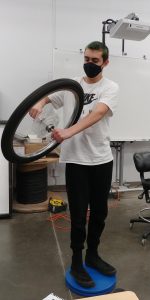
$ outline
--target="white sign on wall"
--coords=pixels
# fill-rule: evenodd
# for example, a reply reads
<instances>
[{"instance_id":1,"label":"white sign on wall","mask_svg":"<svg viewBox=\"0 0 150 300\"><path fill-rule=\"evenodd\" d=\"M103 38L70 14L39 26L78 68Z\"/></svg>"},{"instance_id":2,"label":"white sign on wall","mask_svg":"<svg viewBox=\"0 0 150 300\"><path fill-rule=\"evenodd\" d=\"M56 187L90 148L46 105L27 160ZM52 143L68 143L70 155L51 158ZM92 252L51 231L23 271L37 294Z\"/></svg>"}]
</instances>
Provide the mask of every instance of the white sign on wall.
<instances>
[{"instance_id":1,"label":"white sign on wall","mask_svg":"<svg viewBox=\"0 0 150 300\"><path fill-rule=\"evenodd\" d=\"M0 217L2 217L6 215L9 215L10 211L9 202L9 164L7 160L4 157L1 150L0 151ZM3 127L0 123L0 140L1 140L3 129Z\"/></svg>"}]
</instances>

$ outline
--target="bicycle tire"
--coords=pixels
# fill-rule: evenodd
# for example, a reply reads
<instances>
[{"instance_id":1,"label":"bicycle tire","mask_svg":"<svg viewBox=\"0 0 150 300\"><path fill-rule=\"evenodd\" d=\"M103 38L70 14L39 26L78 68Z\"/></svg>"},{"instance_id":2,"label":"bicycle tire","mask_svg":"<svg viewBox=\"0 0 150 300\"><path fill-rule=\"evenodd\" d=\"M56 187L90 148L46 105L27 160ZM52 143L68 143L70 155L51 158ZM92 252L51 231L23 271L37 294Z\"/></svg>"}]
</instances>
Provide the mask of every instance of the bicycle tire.
<instances>
[{"instance_id":1,"label":"bicycle tire","mask_svg":"<svg viewBox=\"0 0 150 300\"><path fill-rule=\"evenodd\" d=\"M75 95L75 107L72 115L65 128L67 128L71 126L77 122L81 114L83 106L84 100L84 94L83 90L81 86L77 81L71 79L64 78L60 79L56 79L43 85L37 89L24 99L15 110L10 117L7 122L3 131L1 142L1 146L2 152L4 156L9 162L14 163L28 163L38 159L44 156L50 152L57 147L60 143L54 141L51 145L51 143L44 149L31 155L19 155L14 151L13 146L13 141L16 130L18 126L23 118L31 108L34 105L43 98L52 93L62 90L67 90L71 92Z\"/></svg>"}]
</instances>

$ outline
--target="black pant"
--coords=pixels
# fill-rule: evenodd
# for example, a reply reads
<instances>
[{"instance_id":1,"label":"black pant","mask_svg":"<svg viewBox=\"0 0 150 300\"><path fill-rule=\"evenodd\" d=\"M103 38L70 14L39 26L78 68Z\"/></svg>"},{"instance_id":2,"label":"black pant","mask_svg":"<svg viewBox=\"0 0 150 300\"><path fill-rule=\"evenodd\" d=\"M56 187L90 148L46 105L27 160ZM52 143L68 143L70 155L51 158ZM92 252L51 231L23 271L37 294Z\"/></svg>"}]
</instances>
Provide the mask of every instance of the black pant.
<instances>
[{"instance_id":1,"label":"black pant","mask_svg":"<svg viewBox=\"0 0 150 300\"><path fill-rule=\"evenodd\" d=\"M87 243L88 249L95 251L98 246L100 241L100 237L103 231L105 224L105 220L107 216L108 211L108 207L107 202L110 189L111 185L113 161L99 165L93 166L81 165L69 163L66 164L66 186L67 192L70 211L71 221L71 247L74 252L84 249L84 243L86 239L86 225L88 205L90 206L90 215L88 225L87 239Z\"/></svg>"}]
</instances>

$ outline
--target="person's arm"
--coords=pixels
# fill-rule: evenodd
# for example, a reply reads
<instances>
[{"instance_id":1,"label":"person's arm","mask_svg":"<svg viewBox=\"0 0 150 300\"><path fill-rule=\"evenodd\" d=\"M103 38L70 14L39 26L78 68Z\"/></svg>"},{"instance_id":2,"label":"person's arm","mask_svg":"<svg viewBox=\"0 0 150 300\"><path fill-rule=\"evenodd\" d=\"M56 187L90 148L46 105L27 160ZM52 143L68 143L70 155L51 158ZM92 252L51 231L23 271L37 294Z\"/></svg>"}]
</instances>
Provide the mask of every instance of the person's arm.
<instances>
[{"instance_id":1,"label":"person's arm","mask_svg":"<svg viewBox=\"0 0 150 300\"><path fill-rule=\"evenodd\" d=\"M52 101L47 97L44 98L34 105L29 111L29 115L34 119L42 112L43 108L46 104L50 103Z\"/></svg>"},{"instance_id":2,"label":"person's arm","mask_svg":"<svg viewBox=\"0 0 150 300\"><path fill-rule=\"evenodd\" d=\"M34 105L29 111L29 115L33 118L35 119L35 118L39 116L39 115L42 111L44 106L49 103L51 103L55 109L58 109L63 106L64 91L60 91L56 92L50 95L50 97L48 96L40 100L39 101L39 102Z\"/></svg>"},{"instance_id":3,"label":"person's arm","mask_svg":"<svg viewBox=\"0 0 150 300\"><path fill-rule=\"evenodd\" d=\"M98 103L93 111L88 114L88 115L84 117L75 124L72 126L66 129L63 129L55 128L52 133L52 138L58 142L60 143L61 142L66 139L67 139L80 132L96 123L103 118L104 115L108 112L109 108L106 104L102 103Z\"/></svg>"}]
</instances>

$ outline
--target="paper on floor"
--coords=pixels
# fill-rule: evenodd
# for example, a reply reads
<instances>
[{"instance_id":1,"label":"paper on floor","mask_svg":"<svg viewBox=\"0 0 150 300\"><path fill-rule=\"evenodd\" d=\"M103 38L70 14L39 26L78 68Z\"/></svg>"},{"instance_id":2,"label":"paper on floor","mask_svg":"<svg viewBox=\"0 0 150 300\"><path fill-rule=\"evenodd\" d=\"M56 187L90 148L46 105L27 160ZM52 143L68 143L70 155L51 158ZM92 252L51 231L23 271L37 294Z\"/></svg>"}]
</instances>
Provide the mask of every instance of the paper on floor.
<instances>
[{"instance_id":1,"label":"paper on floor","mask_svg":"<svg viewBox=\"0 0 150 300\"><path fill-rule=\"evenodd\" d=\"M42 300L65 300L57 296L52 293L50 294L45 298Z\"/></svg>"}]
</instances>

